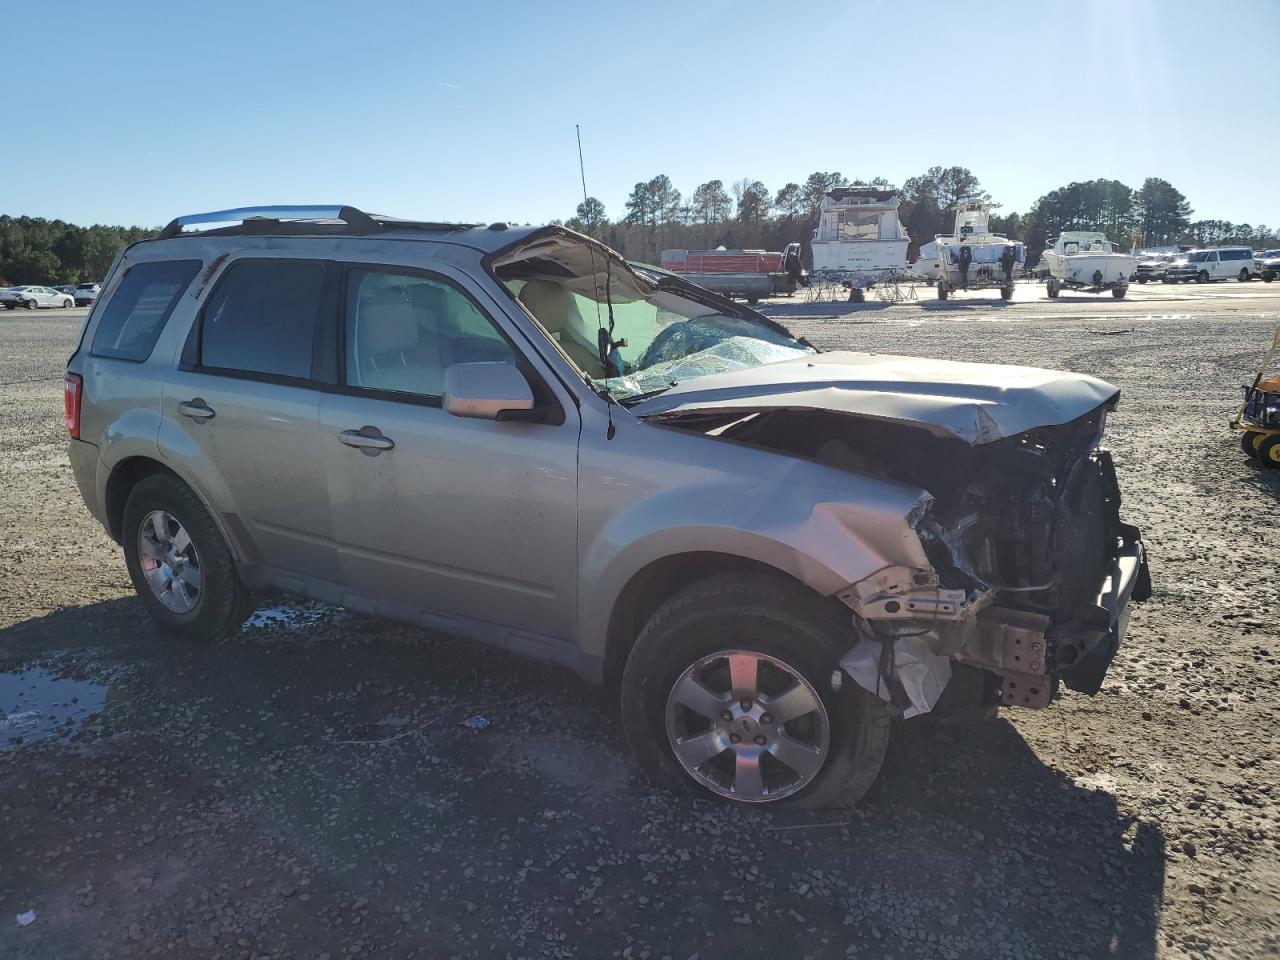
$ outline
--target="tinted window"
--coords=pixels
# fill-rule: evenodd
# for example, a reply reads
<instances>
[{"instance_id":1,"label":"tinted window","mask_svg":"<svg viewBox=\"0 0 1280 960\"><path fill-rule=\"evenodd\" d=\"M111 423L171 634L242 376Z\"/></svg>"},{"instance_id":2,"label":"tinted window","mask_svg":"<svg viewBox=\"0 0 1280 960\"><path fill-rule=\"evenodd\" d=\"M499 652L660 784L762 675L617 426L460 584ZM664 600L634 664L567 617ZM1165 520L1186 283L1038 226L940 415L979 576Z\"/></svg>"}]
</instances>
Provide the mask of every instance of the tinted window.
<instances>
[{"instance_id":1,"label":"tinted window","mask_svg":"<svg viewBox=\"0 0 1280 960\"><path fill-rule=\"evenodd\" d=\"M242 261L231 266L211 296L202 317L200 364L205 367L298 378L310 378L318 307L321 300L325 266L323 261L300 261L254 260Z\"/></svg>"},{"instance_id":2,"label":"tinted window","mask_svg":"<svg viewBox=\"0 0 1280 960\"><path fill-rule=\"evenodd\" d=\"M129 269L106 305L93 340L91 351L94 355L137 361L147 359L177 302L203 263L197 260L138 263Z\"/></svg>"},{"instance_id":3,"label":"tinted window","mask_svg":"<svg viewBox=\"0 0 1280 960\"><path fill-rule=\"evenodd\" d=\"M489 320L462 292L445 282L420 276L355 268L348 276L345 329L346 385L432 397L442 394L444 371L451 364L483 361L516 362L512 348Z\"/></svg>"}]
</instances>

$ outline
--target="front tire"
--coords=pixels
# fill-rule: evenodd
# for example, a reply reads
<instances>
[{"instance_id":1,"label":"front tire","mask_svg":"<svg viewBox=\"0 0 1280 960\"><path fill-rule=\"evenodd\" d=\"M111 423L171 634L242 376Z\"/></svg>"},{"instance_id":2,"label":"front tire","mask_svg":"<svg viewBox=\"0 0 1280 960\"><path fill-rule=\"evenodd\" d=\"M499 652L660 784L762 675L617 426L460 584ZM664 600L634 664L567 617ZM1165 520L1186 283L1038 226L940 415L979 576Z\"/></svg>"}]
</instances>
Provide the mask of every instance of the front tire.
<instances>
[{"instance_id":1,"label":"front tire","mask_svg":"<svg viewBox=\"0 0 1280 960\"><path fill-rule=\"evenodd\" d=\"M628 742L645 772L657 782L744 803L771 803L810 808L852 805L867 792L879 772L889 741L889 715L884 703L847 679L838 691L830 689L832 672L854 638L847 611L778 575L722 575L690 585L666 601L645 625L628 659L622 678L622 719Z\"/></svg>"},{"instance_id":2,"label":"front tire","mask_svg":"<svg viewBox=\"0 0 1280 960\"><path fill-rule=\"evenodd\" d=\"M1263 437L1260 433L1252 431L1246 431L1242 434L1241 441L1241 446L1244 453L1251 459L1258 459L1258 447Z\"/></svg>"},{"instance_id":3,"label":"front tire","mask_svg":"<svg viewBox=\"0 0 1280 960\"><path fill-rule=\"evenodd\" d=\"M145 478L134 487L126 501L122 528L126 565L137 594L153 620L169 631L200 639L209 639L236 632L253 609L252 593L238 575L232 553L208 510L188 487L172 475L160 474Z\"/></svg>"},{"instance_id":4,"label":"front tire","mask_svg":"<svg viewBox=\"0 0 1280 960\"><path fill-rule=\"evenodd\" d=\"M1239 274L1237 278L1239 282L1247 282L1250 278L1250 272L1246 269L1242 269Z\"/></svg>"},{"instance_id":5,"label":"front tire","mask_svg":"<svg viewBox=\"0 0 1280 960\"><path fill-rule=\"evenodd\" d=\"M72 308L74 304L72 300L67 299L63 301L62 306L63 309L67 309Z\"/></svg>"},{"instance_id":6,"label":"front tire","mask_svg":"<svg viewBox=\"0 0 1280 960\"><path fill-rule=\"evenodd\" d=\"M1195 282L1203 284L1209 282L1209 276L1207 271L1202 270L1196 275Z\"/></svg>"},{"instance_id":7,"label":"front tire","mask_svg":"<svg viewBox=\"0 0 1280 960\"><path fill-rule=\"evenodd\" d=\"M949 293L946 283L940 281L937 285L937 299L941 301L946 301Z\"/></svg>"}]
</instances>

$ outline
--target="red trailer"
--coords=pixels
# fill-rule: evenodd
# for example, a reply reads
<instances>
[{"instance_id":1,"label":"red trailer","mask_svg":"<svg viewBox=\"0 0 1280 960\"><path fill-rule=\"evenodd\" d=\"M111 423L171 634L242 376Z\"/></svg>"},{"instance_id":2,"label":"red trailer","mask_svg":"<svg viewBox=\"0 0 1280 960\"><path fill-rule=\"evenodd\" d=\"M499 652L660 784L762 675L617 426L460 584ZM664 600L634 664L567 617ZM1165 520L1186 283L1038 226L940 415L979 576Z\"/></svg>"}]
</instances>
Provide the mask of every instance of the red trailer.
<instances>
[{"instance_id":1,"label":"red trailer","mask_svg":"<svg viewBox=\"0 0 1280 960\"><path fill-rule=\"evenodd\" d=\"M776 293L790 293L806 279L800 265L800 245L794 242L780 252L760 250L694 250L670 249L662 251L660 265L666 270L689 277L692 281L728 296L742 296L754 304L759 298Z\"/></svg>"}]
</instances>

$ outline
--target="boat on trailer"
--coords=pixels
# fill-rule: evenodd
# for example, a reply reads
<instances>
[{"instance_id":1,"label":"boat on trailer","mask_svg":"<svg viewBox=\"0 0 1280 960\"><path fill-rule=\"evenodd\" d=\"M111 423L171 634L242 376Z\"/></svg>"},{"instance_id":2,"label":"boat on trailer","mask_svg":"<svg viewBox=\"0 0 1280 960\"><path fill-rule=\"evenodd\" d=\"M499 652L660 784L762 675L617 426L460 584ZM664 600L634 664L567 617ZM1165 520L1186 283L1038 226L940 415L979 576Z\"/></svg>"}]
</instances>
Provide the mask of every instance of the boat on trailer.
<instances>
[{"instance_id":1,"label":"boat on trailer","mask_svg":"<svg viewBox=\"0 0 1280 960\"><path fill-rule=\"evenodd\" d=\"M813 262L811 277L816 281L838 283L848 287L850 302L861 302L865 299L864 290L878 283L904 274L908 270L907 251L910 240L898 217L899 200L896 187L887 185L857 185L830 189L822 199L818 224L811 243Z\"/></svg>"},{"instance_id":2,"label":"boat on trailer","mask_svg":"<svg viewBox=\"0 0 1280 960\"><path fill-rule=\"evenodd\" d=\"M934 240L936 281L938 299L943 300L956 291L999 288L1002 299L1012 300L1016 272L1025 261L1025 245L990 231L990 215L999 205L982 199L972 198L960 202L954 208L956 215L953 235L938 235ZM917 274L927 267L923 257L916 264Z\"/></svg>"},{"instance_id":3,"label":"boat on trailer","mask_svg":"<svg viewBox=\"0 0 1280 960\"><path fill-rule=\"evenodd\" d=\"M1110 242L1103 233L1088 231L1068 231L1063 233L1041 254L1050 272L1045 284L1049 298L1057 298L1063 287L1098 294L1109 289L1114 297L1122 298L1126 295L1129 283L1137 274L1137 257L1119 252L1117 244Z\"/></svg>"}]
</instances>

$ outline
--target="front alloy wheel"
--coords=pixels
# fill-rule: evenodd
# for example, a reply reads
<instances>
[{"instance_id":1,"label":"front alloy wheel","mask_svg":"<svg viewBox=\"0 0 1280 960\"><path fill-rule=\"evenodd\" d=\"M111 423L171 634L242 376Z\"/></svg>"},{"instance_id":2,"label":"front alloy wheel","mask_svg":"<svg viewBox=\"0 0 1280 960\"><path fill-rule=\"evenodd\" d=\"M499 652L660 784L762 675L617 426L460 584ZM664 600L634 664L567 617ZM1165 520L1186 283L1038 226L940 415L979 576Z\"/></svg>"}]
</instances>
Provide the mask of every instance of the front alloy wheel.
<instances>
[{"instance_id":1,"label":"front alloy wheel","mask_svg":"<svg viewBox=\"0 0 1280 960\"><path fill-rule=\"evenodd\" d=\"M715 793L736 801L757 802L781 799L805 787L823 766L831 736L827 711L815 690L799 671L775 657L744 650L724 650L706 656L689 666L677 679L667 700L666 733L674 756L689 775Z\"/></svg>"},{"instance_id":2,"label":"front alloy wheel","mask_svg":"<svg viewBox=\"0 0 1280 960\"><path fill-rule=\"evenodd\" d=\"M888 746L889 716L885 703L852 682L834 682L839 660L858 636L846 608L783 576L762 573L725 573L692 583L667 598L649 618L629 653L621 678L622 719L627 740L640 764L655 782L743 803L822 808L855 804L873 784Z\"/></svg>"}]
</instances>

